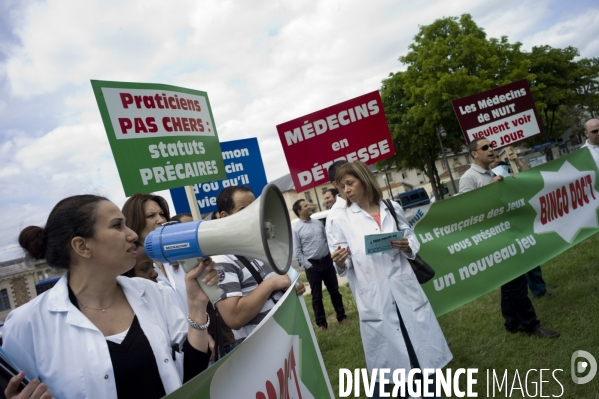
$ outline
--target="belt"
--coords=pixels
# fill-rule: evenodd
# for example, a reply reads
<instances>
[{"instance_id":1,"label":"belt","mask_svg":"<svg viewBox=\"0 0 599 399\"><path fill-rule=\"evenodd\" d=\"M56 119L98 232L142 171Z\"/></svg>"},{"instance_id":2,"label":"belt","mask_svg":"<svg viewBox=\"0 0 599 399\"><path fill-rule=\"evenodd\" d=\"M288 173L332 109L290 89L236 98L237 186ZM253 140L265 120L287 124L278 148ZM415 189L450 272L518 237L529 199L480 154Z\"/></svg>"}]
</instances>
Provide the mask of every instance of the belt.
<instances>
[{"instance_id":1,"label":"belt","mask_svg":"<svg viewBox=\"0 0 599 399\"><path fill-rule=\"evenodd\" d=\"M327 260L331 257L330 254L327 254L327 255L321 258L317 259L309 259L307 260L311 263L321 263Z\"/></svg>"}]
</instances>

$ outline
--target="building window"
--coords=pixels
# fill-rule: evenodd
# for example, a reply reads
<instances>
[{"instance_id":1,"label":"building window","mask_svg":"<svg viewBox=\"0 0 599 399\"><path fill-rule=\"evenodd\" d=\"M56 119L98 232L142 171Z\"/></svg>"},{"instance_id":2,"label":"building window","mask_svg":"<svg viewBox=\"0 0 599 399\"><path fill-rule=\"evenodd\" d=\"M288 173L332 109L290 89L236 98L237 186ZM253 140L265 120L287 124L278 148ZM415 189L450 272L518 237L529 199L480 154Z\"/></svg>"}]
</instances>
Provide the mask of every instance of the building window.
<instances>
[{"instance_id":1,"label":"building window","mask_svg":"<svg viewBox=\"0 0 599 399\"><path fill-rule=\"evenodd\" d=\"M443 159L441 162L442 168L444 171L447 170L447 164Z\"/></svg>"},{"instance_id":2,"label":"building window","mask_svg":"<svg viewBox=\"0 0 599 399\"><path fill-rule=\"evenodd\" d=\"M44 280L44 279L41 271L39 271L37 272L38 282L40 282Z\"/></svg>"},{"instance_id":3,"label":"building window","mask_svg":"<svg viewBox=\"0 0 599 399\"><path fill-rule=\"evenodd\" d=\"M329 190L329 188L328 187L324 187L323 189L322 187L322 194L324 195L327 190Z\"/></svg>"},{"instance_id":4,"label":"building window","mask_svg":"<svg viewBox=\"0 0 599 399\"><path fill-rule=\"evenodd\" d=\"M422 174L420 170L419 172L418 170L417 175L421 175Z\"/></svg>"},{"instance_id":5,"label":"building window","mask_svg":"<svg viewBox=\"0 0 599 399\"><path fill-rule=\"evenodd\" d=\"M309 192L305 192L305 198L307 202L312 203L313 203L312 196L311 198L311 193Z\"/></svg>"},{"instance_id":6,"label":"building window","mask_svg":"<svg viewBox=\"0 0 599 399\"><path fill-rule=\"evenodd\" d=\"M405 173L402 173L402 179L406 179L407 177Z\"/></svg>"},{"instance_id":7,"label":"building window","mask_svg":"<svg viewBox=\"0 0 599 399\"><path fill-rule=\"evenodd\" d=\"M10 302L8 295L7 289L4 289L0 290L0 311L9 310L11 309Z\"/></svg>"}]
</instances>

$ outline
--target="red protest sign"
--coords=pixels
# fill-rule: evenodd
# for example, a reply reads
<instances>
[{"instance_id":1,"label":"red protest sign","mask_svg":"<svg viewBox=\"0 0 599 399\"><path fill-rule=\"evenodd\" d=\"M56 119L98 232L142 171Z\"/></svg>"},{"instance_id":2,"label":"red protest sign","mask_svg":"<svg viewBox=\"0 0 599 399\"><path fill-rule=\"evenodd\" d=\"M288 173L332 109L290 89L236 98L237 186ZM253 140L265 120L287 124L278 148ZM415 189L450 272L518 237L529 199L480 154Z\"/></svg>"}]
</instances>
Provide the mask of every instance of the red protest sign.
<instances>
[{"instance_id":1,"label":"red protest sign","mask_svg":"<svg viewBox=\"0 0 599 399\"><path fill-rule=\"evenodd\" d=\"M395 151L379 93L375 91L278 125L277 129L297 192L301 192L329 181L327 172L330 165L336 160L359 161L369 164L375 163L394 155Z\"/></svg>"},{"instance_id":2,"label":"red protest sign","mask_svg":"<svg viewBox=\"0 0 599 399\"><path fill-rule=\"evenodd\" d=\"M488 139L494 148L501 148L529 138L542 132L541 124L527 80L522 80L477 94L452 101L453 107L466 140L469 144L476 137L484 137Z\"/></svg>"}]
</instances>

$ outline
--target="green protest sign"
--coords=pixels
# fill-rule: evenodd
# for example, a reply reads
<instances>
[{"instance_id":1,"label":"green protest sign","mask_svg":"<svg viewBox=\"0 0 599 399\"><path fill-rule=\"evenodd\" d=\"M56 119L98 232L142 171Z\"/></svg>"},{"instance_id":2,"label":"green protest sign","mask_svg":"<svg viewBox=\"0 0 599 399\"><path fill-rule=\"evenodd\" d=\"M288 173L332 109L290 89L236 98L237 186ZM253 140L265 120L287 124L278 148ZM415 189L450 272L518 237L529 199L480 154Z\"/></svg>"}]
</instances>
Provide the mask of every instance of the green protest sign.
<instances>
[{"instance_id":1,"label":"green protest sign","mask_svg":"<svg viewBox=\"0 0 599 399\"><path fill-rule=\"evenodd\" d=\"M435 278L427 283L423 287L437 316L448 312L494 289L552 258L598 231L597 212L599 205L599 193L596 188L598 171L588 149L582 149L559 159L520 173L515 178L509 177L503 181L495 183L412 212L406 215L421 244L420 255L436 270Z\"/></svg>"},{"instance_id":2,"label":"green protest sign","mask_svg":"<svg viewBox=\"0 0 599 399\"><path fill-rule=\"evenodd\" d=\"M217 133L208 98L207 93L174 86L155 84L100 81L92 80L91 82L125 193L128 197L138 192L150 192L221 179L226 177Z\"/></svg>"},{"instance_id":3,"label":"green protest sign","mask_svg":"<svg viewBox=\"0 0 599 399\"><path fill-rule=\"evenodd\" d=\"M165 398L170 399L198 398L213 399L250 398L262 399L295 398L307 399L320 398L333 398L334 396L309 318L303 297L297 297L293 283L285 295L270 312L253 333L243 343L214 365Z\"/></svg>"}]
</instances>

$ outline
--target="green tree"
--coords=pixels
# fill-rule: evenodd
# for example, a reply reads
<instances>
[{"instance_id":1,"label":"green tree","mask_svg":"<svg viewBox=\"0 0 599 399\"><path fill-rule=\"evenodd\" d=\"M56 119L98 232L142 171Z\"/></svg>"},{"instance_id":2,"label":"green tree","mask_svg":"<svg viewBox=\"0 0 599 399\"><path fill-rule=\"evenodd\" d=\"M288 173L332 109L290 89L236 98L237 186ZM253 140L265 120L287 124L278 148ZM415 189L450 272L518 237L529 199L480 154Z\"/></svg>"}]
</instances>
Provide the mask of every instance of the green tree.
<instances>
[{"instance_id":1,"label":"green tree","mask_svg":"<svg viewBox=\"0 0 599 399\"><path fill-rule=\"evenodd\" d=\"M582 131L581 122L590 116L594 107L598 102L599 95L592 90L599 78L599 59L595 58L575 60L579 55L579 51L575 48L570 46L562 49L546 45L534 47L528 55L530 62L529 72L533 79L529 81L540 117L543 128L542 134L524 142L529 146L555 140L565 132L570 131L580 135ZM552 151L548 148L543 151L549 160L553 159ZM580 113L582 109L586 113Z\"/></svg>"},{"instance_id":2,"label":"green tree","mask_svg":"<svg viewBox=\"0 0 599 399\"><path fill-rule=\"evenodd\" d=\"M399 59L406 67L405 71L390 74L389 78L383 81L381 95L398 155L384 163L424 170L431 182L437 199L440 183L435 163L441 152L436 132L441 124L448 134L443 145L457 154L463 148L465 141L451 105L451 100L457 99L528 77L529 60L520 49L521 43L510 44L506 37L489 39L482 28L478 27L469 14L465 14L460 17L450 17L437 20L430 25L421 27L406 55Z\"/></svg>"},{"instance_id":3,"label":"green tree","mask_svg":"<svg viewBox=\"0 0 599 399\"><path fill-rule=\"evenodd\" d=\"M595 57L589 59L587 58L577 61L580 73L580 82L581 86L577 89L580 104L582 104L582 108L586 110L590 116L597 118L599 115L599 58Z\"/></svg>"},{"instance_id":4,"label":"green tree","mask_svg":"<svg viewBox=\"0 0 599 399\"><path fill-rule=\"evenodd\" d=\"M545 45L534 47L528 55L530 62L529 72L535 77L529 81L543 128L541 134L527 141L526 144L530 146L554 140L563 134L572 124L569 109L581 102L577 90L581 83L581 71L578 63L573 60L580 54L577 49L571 46L561 49ZM548 148L543 151L549 160L553 159L551 150Z\"/></svg>"}]
</instances>

